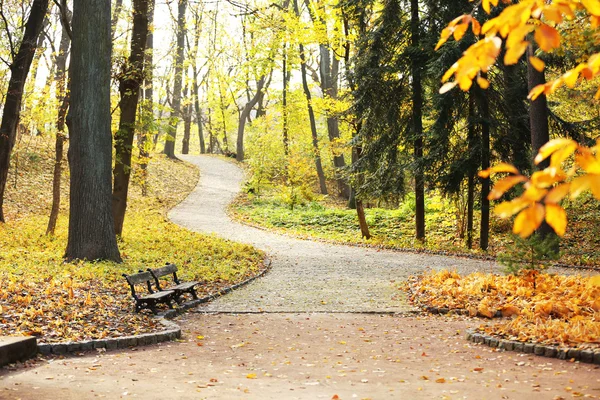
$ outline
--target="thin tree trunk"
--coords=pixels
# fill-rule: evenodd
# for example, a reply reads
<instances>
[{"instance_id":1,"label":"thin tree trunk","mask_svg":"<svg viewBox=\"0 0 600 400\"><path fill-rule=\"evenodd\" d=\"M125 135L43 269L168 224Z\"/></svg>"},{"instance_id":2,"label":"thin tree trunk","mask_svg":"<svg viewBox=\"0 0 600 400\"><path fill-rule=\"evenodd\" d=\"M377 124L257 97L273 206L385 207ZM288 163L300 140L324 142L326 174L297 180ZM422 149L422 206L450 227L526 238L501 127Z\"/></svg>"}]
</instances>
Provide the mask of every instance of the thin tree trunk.
<instances>
[{"instance_id":1,"label":"thin tree trunk","mask_svg":"<svg viewBox=\"0 0 600 400\"><path fill-rule=\"evenodd\" d=\"M182 154L186 155L189 154L189 147L191 132L191 121L192 117L190 103L188 98L188 89L189 87L186 83L183 93L185 104L183 107L184 132L182 143Z\"/></svg>"},{"instance_id":2,"label":"thin tree trunk","mask_svg":"<svg viewBox=\"0 0 600 400\"><path fill-rule=\"evenodd\" d=\"M184 53L186 31L185 30L185 20L187 0L179 0L178 5L177 36L177 51L175 63L175 72L173 92L173 99L169 130L166 138L164 152L169 158L175 159L175 142L177 134L177 127L181 111L181 98L183 82L183 75Z\"/></svg>"},{"instance_id":3,"label":"thin tree trunk","mask_svg":"<svg viewBox=\"0 0 600 400\"><path fill-rule=\"evenodd\" d=\"M256 93L244 107L239 119L237 142L236 161L244 161L244 134L245 124L248 117L249 117L253 107L254 107L260 98L263 88L265 84L266 75L263 75L257 82L257 86Z\"/></svg>"},{"instance_id":4,"label":"thin tree trunk","mask_svg":"<svg viewBox=\"0 0 600 400\"><path fill-rule=\"evenodd\" d=\"M144 75L145 79L143 95L144 99L142 106L142 110L144 125L143 131L139 133L139 138L138 143L140 159L140 166L142 185L142 195L147 197L148 187L148 173L147 169L150 155L148 147L148 139L151 132L151 127L154 119L153 94L153 55L154 47L153 32L155 0L149 0L148 7L148 26L144 57Z\"/></svg>"},{"instance_id":5,"label":"thin tree trunk","mask_svg":"<svg viewBox=\"0 0 600 400\"><path fill-rule=\"evenodd\" d=\"M316 170L318 177L321 194L328 194L325 177L321 161L317 130L316 127L316 122L312 105L310 89L308 85L306 66L306 58L303 44L299 42L299 48L302 84L307 102L307 107L309 116L315 162ZM298 1L294 0L294 8L296 15L299 15Z\"/></svg>"},{"instance_id":6,"label":"thin tree trunk","mask_svg":"<svg viewBox=\"0 0 600 400\"><path fill-rule=\"evenodd\" d=\"M355 196L355 200L354 201L356 209L359 222L359 226L361 231L361 236L367 240L371 238L371 236L368 225L366 219L363 202L360 198ZM362 151L362 147L356 146L354 150L353 155L355 158L354 163L360 159ZM358 178L361 179L361 177Z\"/></svg>"},{"instance_id":7,"label":"thin tree trunk","mask_svg":"<svg viewBox=\"0 0 600 400\"><path fill-rule=\"evenodd\" d=\"M482 138L481 139L481 165L482 171L490 167L490 119L489 101L485 93L480 90L479 93L479 100L481 123ZM490 189L490 178L482 179L481 200L480 248L483 250L487 250L489 243L490 206L490 201L488 200L488 196Z\"/></svg>"},{"instance_id":8,"label":"thin tree trunk","mask_svg":"<svg viewBox=\"0 0 600 400\"><path fill-rule=\"evenodd\" d=\"M60 209L61 195L61 188L62 166L64 150L64 143L66 139L65 133L65 120L68 108L68 98L66 89L67 75L66 63L71 41L66 27L62 27L61 39L58 53L56 57L56 74L55 76L57 97L60 105L58 113L56 125L57 129L55 144L55 161L53 171L53 176L52 205L46 235L53 235L55 231L57 221ZM70 19L70 15L67 15L67 24ZM64 11L69 14L67 10Z\"/></svg>"},{"instance_id":9,"label":"thin tree trunk","mask_svg":"<svg viewBox=\"0 0 600 400\"><path fill-rule=\"evenodd\" d=\"M288 70L289 67L288 64L287 43L284 39L283 48L283 80L282 107L283 139L284 153L286 157L289 155L289 138L288 115L288 111L287 98L290 75L291 75Z\"/></svg>"},{"instance_id":10,"label":"thin tree trunk","mask_svg":"<svg viewBox=\"0 0 600 400\"><path fill-rule=\"evenodd\" d=\"M131 160L140 89L143 82L144 55L146 46L148 29L148 0L133 0L133 25L130 55L127 63L119 78L119 90L121 97L119 105L121 111L119 129L115 135L115 165L113 173L114 183L112 200L115 234L122 235L125 215L127 207L128 192L132 167Z\"/></svg>"},{"instance_id":11,"label":"thin tree trunk","mask_svg":"<svg viewBox=\"0 0 600 400\"><path fill-rule=\"evenodd\" d=\"M122 6L123 0L116 0L115 3L114 11L112 15L111 26L111 41L114 42L116 33L116 27L118 23L123 6L123 4Z\"/></svg>"},{"instance_id":12,"label":"thin tree trunk","mask_svg":"<svg viewBox=\"0 0 600 400\"><path fill-rule=\"evenodd\" d=\"M69 69L71 75L70 84L71 103L67 118L70 140L68 155L70 167L70 212L68 242L65 256L68 261L76 259L121 261L114 231L114 222L111 206L111 179L112 147L110 90L111 72L111 37L110 0L74 0L72 29L73 33L71 62Z\"/></svg>"},{"instance_id":13,"label":"thin tree trunk","mask_svg":"<svg viewBox=\"0 0 600 400\"><path fill-rule=\"evenodd\" d=\"M467 240L466 245L468 249L472 248L473 239L474 217L475 178L475 170L470 164L468 173L467 192ZM468 128L468 153L470 157L475 151L475 104L473 93L472 90L469 94L469 105Z\"/></svg>"},{"instance_id":14,"label":"thin tree trunk","mask_svg":"<svg viewBox=\"0 0 600 400\"><path fill-rule=\"evenodd\" d=\"M413 109L412 113L413 125L414 155L416 168L414 172L415 177L416 221L416 239L422 241L425 239L425 205L424 182L424 176L422 168L423 148L423 139L422 108L423 104L421 76L421 62L418 57L413 57L412 62L412 91ZM419 4L418 0L411 0L411 46L416 49L420 45L419 22Z\"/></svg>"},{"instance_id":15,"label":"thin tree trunk","mask_svg":"<svg viewBox=\"0 0 600 400\"><path fill-rule=\"evenodd\" d=\"M202 111L200 106L199 89L200 84L198 80L199 70L198 72L197 60L199 49L199 43L202 24L201 23L201 13L196 10L195 24L196 28L194 32L194 53L192 57L192 68L194 77L193 81L194 103L199 139L200 151L201 155L206 153L206 147L204 137L202 119Z\"/></svg>"},{"instance_id":16,"label":"thin tree trunk","mask_svg":"<svg viewBox=\"0 0 600 400\"><path fill-rule=\"evenodd\" d=\"M16 140L17 128L19 121L24 88L36 50L37 41L42 29L43 23L48 7L49 0L34 0L31 9L26 25L22 41L10 67L11 74L2 111L2 119L0 123L0 223L5 222L3 207L4 197L10 163L10 157Z\"/></svg>"},{"instance_id":17,"label":"thin tree trunk","mask_svg":"<svg viewBox=\"0 0 600 400\"><path fill-rule=\"evenodd\" d=\"M540 148L550 140L548 120L548 109L546 96L543 93L531 102L529 114L530 120L531 142L532 152L535 156L539 152ZM535 48L533 45L528 47L528 87L530 91L535 87L546 83L545 75L544 71L538 71L533 67L529 61L530 57L534 56ZM541 226L537 229L536 233L543 239L551 235L556 237L556 234L551 226L544 220ZM549 157L537 165L537 170L543 170L549 166ZM553 252L558 253L559 249L558 241L557 239L555 248L552 249Z\"/></svg>"}]
</instances>

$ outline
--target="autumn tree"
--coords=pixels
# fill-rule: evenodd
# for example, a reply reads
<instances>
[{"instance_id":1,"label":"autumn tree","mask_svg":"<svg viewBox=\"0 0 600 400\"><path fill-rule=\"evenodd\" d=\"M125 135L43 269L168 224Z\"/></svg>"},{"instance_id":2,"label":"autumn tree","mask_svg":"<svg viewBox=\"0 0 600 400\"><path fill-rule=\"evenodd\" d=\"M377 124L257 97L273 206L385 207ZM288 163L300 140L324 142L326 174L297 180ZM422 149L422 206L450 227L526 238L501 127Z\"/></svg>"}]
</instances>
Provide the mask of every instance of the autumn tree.
<instances>
[{"instance_id":1,"label":"autumn tree","mask_svg":"<svg viewBox=\"0 0 600 400\"><path fill-rule=\"evenodd\" d=\"M185 52L186 22L186 18L187 0L178 0L177 28L176 41L176 53L174 63L174 77L173 94L171 108L170 122L168 132L165 142L164 153L170 158L175 158L175 143L177 135L177 128L181 112L181 102L183 83L183 75Z\"/></svg>"},{"instance_id":2,"label":"autumn tree","mask_svg":"<svg viewBox=\"0 0 600 400\"><path fill-rule=\"evenodd\" d=\"M24 89L28 74L35 55L38 40L48 8L49 0L34 0L32 4L21 41L19 45L13 41L9 26L5 26L11 51L10 77L2 111L2 118L0 124L0 222L5 222L3 208L4 196L10 164L11 153L15 144L17 129L19 121ZM0 13L5 24L7 20L4 15L5 9L0 3Z\"/></svg>"},{"instance_id":3,"label":"autumn tree","mask_svg":"<svg viewBox=\"0 0 600 400\"><path fill-rule=\"evenodd\" d=\"M119 77L119 90L121 98L119 106L121 112L120 117L119 128L115 136L115 162L113 182L112 207L116 234L121 236L125 216L130 178L132 170L132 152L138 106L139 92L144 79L144 60L148 29L148 0L133 0L133 28L131 36L131 48L129 58L123 62Z\"/></svg>"}]
</instances>

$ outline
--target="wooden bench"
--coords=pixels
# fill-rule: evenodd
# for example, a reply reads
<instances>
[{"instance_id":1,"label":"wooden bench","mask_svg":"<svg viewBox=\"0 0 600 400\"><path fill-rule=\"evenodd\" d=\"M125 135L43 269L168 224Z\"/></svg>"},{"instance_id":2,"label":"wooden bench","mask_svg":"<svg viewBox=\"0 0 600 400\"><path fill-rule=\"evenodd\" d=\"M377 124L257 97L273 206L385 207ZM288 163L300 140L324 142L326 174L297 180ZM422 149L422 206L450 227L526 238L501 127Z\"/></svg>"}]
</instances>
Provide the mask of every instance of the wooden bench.
<instances>
[{"instance_id":1,"label":"wooden bench","mask_svg":"<svg viewBox=\"0 0 600 400\"><path fill-rule=\"evenodd\" d=\"M191 294L193 299L198 299L195 287L201 283L195 281L187 282L181 282L177 276L177 266L173 264L168 264L165 266L154 269L148 269L148 272L151 273L154 278L157 288L162 291L174 291L173 298L179 303L181 303L181 299L184 294L187 293ZM159 279L165 276L172 276L173 285L164 289L161 287L161 283Z\"/></svg>"},{"instance_id":2,"label":"wooden bench","mask_svg":"<svg viewBox=\"0 0 600 400\"><path fill-rule=\"evenodd\" d=\"M138 272L140 273L130 275L124 274L123 275L130 286L132 296L136 302L135 309L138 312L143 309L150 309L154 314L158 314L156 308L157 304L166 304L169 308L173 308L171 303L174 297L175 292L171 290L155 291L152 288L152 284L156 278L149 272ZM136 293L136 286L145 286L148 292L148 295L140 295Z\"/></svg>"}]
</instances>

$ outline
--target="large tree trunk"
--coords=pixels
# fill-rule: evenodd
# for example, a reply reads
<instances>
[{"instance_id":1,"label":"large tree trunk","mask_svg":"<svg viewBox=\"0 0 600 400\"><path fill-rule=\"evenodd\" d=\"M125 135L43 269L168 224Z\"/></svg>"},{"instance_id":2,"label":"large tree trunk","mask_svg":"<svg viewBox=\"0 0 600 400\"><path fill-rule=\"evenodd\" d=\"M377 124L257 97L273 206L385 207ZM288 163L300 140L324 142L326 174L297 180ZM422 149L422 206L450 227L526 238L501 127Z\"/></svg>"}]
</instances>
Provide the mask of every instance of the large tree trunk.
<instances>
[{"instance_id":1,"label":"large tree trunk","mask_svg":"<svg viewBox=\"0 0 600 400\"><path fill-rule=\"evenodd\" d=\"M140 166L142 185L142 195L146 197L148 188L148 175L147 171L150 154L148 147L148 139L151 132L151 127L154 121L153 92L153 28L154 18L155 0L149 0L148 7L148 29L145 48L144 59L144 74L145 80L143 94L144 100L142 107L144 125L143 130L139 135L138 143L140 159Z\"/></svg>"},{"instance_id":2,"label":"large tree trunk","mask_svg":"<svg viewBox=\"0 0 600 400\"><path fill-rule=\"evenodd\" d=\"M237 149L236 160L239 161L244 161L244 132L246 120L248 119L253 108L259 100L261 96L265 83L266 75L263 75L257 82L256 93L244 107L239 119L237 142Z\"/></svg>"},{"instance_id":3,"label":"large tree trunk","mask_svg":"<svg viewBox=\"0 0 600 400\"><path fill-rule=\"evenodd\" d=\"M418 57L413 57L412 62L412 93L413 107L412 114L414 149L414 155L416 167L414 172L415 180L416 217L416 238L421 241L425 239L425 205L424 182L424 174L422 170L423 146L423 136L422 113L423 99L421 77L421 62ZM418 0L411 0L411 44L413 48L417 49L420 44L419 25L419 4Z\"/></svg>"},{"instance_id":4,"label":"large tree trunk","mask_svg":"<svg viewBox=\"0 0 600 400\"><path fill-rule=\"evenodd\" d=\"M147 38L148 26L148 0L133 0L133 23L130 56L119 78L119 90L121 97L119 105L121 111L119 129L115 135L115 151L116 159L113 173L114 179L112 202L112 207L114 219L115 234L122 235L124 221L127 205L128 191L132 167L131 162L136 119L140 88L143 81L144 56Z\"/></svg>"},{"instance_id":5,"label":"large tree trunk","mask_svg":"<svg viewBox=\"0 0 600 400\"><path fill-rule=\"evenodd\" d=\"M110 94L111 69L111 33L110 0L74 0L72 29L73 33L71 62L69 69L71 75L70 86L71 104L67 119L69 129L70 143L68 154L71 174L70 185L70 213L68 242L65 256L67 260L81 259L121 261L114 230L114 222L112 213L111 182L112 148Z\"/></svg>"},{"instance_id":6,"label":"large tree trunk","mask_svg":"<svg viewBox=\"0 0 600 400\"><path fill-rule=\"evenodd\" d=\"M56 73L55 77L57 98L60 104L56 124L57 130L55 144L55 161L53 171L53 175L52 206L46 233L48 235L53 235L55 230L60 208L62 167L64 148L64 143L66 139L65 132L65 120L68 107L68 98L66 89L67 73L66 62L71 40L68 34L67 27L63 26L61 35L61 39L58 53L56 57ZM67 23L71 17L67 15ZM64 13L71 14L66 9Z\"/></svg>"},{"instance_id":7,"label":"large tree trunk","mask_svg":"<svg viewBox=\"0 0 600 400\"><path fill-rule=\"evenodd\" d=\"M175 142L177 134L177 127L181 111L181 98L183 82L183 74L184 54L186 30L185 29L187 0L179 0L178 5L177 36L177 44L175 66L175 72L173 92L172 112L170 118L170 124L168 134L166 137L164 152L169 158L175 159Z\"/></svg>"},{"instance_id":8,"label":"large tree trunk","mask_svg":"<svg viewBox=\"0 0 600 400\"><path fill-rule=\"evenodd\" d=\"M48 9L49 0L34 0L31 9L28 19L25 25L25 30L22 41L10 67L11 73L2 114L2 119L0 123L0 223L5 222L3 207L4 197L10 163L10 158L16 139L16 133L20 118L20 113L25 83L34 57L38 38L41 32L45 16Z\"/></svg>"}]
</instances>

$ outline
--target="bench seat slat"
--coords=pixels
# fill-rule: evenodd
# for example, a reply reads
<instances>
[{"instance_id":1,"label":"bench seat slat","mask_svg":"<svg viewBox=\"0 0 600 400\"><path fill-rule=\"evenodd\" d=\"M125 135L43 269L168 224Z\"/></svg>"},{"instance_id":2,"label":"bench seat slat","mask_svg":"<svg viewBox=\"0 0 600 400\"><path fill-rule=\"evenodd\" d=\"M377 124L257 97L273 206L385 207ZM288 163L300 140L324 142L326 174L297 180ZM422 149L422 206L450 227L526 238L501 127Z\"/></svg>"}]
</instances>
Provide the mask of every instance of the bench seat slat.
<instances>
[{"instance_id":1,"label":"bench seat slat","mask_svg":"<svg viewBox=\"0 0 600 400\"><path fill-rule=\"evenodd\" d=\"M174 291L172 290L164 290L166 291L157 292L139 297L140 300L155 299L160 299L168 297L173 295Z\"/></svg>"}]
</instances>

